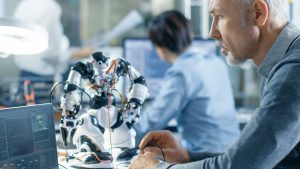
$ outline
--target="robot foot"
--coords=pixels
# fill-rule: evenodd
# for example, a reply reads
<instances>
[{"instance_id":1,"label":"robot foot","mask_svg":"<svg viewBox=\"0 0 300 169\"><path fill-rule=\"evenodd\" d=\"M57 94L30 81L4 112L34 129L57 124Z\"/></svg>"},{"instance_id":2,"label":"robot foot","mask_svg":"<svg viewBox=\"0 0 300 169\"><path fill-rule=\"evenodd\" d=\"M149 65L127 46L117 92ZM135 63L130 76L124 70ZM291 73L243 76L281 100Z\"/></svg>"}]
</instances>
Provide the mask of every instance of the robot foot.
<instances>
[{"instance_id":1,"label":"robot foot","mask_svg":"<svg viewBox=\"0 0 300 169\"><path fill-rule=\"evenodd\" d=\"M79 153L75 153L71 156L68 156L67 161L69 167L75 168L86 169L84 168L99 169L113 169L112 158L110 154L109 153L101 152L96 153L94 152L77 152Z\"/></svg>"}]
</instances>

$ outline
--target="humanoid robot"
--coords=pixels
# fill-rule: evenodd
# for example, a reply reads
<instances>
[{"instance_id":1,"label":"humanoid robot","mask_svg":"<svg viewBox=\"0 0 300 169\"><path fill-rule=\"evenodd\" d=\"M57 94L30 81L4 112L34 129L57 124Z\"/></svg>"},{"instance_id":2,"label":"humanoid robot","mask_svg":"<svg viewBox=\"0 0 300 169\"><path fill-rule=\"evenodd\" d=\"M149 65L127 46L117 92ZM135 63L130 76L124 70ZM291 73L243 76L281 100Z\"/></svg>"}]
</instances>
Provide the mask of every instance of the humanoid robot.
<instances>
[{"instance_id":1,"label":"humanoid robot","mask_svg":"<svg viewBox=\"0 0 300 169\"><path fill-rule=\"evenodd\" d=\"M60 124L60 129L63 142L66 145L70 143L75 144L77 149L75 153L67 158L69 167L84 168L114 168L112 155L108 150L115 148L133 148L135 145L135 132L131 126L138 121L141 107L148 95L148 91L144 77L139 74L128 62L120 58L112 60L106 57L100 52L96 52L92 54L93 61L85 64L81 62L72 67L65 85L63 94L60 105L62 110L62 116ZM129 89L126 97L119 92L114 85L118 83L121 76L128 76L130 83ZM77 114L81 108L81 96L83 92L89 93L90 97L90 109L85 112L77 119ZM80 87L82 79L83 81L84 90Z\"/></svg>"}]
</instances>

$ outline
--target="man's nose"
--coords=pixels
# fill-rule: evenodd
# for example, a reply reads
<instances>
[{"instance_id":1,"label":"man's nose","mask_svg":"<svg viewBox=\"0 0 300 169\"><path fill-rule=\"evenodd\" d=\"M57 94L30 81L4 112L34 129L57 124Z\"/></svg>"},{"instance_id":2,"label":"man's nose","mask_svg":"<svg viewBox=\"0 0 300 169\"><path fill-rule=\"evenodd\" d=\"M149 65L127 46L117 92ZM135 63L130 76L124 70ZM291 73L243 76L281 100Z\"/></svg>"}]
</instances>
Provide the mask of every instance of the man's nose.
<instances>
[{"instance_id":1,"label":"man's nose","mask_svg":"<svg viewBox=\"0 0 300 169\"><path fill-rule=\"evenodd\" d=\"M210 29L209 36L210 38L215 39L221 39L222 36L221 35L216 25L217 24L213 22Z\"/></svg>"}]
</instances>

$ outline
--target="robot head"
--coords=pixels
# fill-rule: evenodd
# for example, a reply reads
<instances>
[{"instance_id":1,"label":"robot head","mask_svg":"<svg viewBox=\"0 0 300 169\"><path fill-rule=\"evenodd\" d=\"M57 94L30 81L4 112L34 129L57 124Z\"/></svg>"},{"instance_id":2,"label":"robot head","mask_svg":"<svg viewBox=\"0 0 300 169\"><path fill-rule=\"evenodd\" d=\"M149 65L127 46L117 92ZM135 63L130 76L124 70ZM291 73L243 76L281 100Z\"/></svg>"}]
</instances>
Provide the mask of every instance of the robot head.
<instances>
[{"instance_id":1,"label":"robot head","mask_svg":"<svg viewBox=\"0 0 300 169\"><path fill-rule=\"evenodd\" d=\"M102 66L101 67L105 65L107 68L107 64L108 58L103 55L102 52L94 52L92 55L93 59L100 65L98 66Z\"/></svg>"}]
</instances>

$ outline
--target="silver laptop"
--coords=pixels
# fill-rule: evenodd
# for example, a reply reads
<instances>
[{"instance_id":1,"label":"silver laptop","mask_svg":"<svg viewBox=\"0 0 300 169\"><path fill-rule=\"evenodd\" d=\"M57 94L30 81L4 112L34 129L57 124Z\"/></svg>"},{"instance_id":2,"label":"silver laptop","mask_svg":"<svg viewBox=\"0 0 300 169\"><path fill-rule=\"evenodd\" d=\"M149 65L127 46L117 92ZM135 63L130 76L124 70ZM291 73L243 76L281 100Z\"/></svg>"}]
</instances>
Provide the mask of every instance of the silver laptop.
<instances>
[{"instance_id":1,"label":"silver laptop","mask_svg":"<svg viewBox=\"0 0 300 169\"><path fill-rule=\"evenodd\" d=\"M0 169L58 169L57 153L56 144L54 125L53 114L53 110L51 104L39 104L41 105L28 106L12 108L0 110Z\"/></svg>"}]
</instances>

